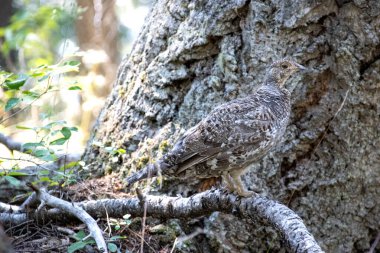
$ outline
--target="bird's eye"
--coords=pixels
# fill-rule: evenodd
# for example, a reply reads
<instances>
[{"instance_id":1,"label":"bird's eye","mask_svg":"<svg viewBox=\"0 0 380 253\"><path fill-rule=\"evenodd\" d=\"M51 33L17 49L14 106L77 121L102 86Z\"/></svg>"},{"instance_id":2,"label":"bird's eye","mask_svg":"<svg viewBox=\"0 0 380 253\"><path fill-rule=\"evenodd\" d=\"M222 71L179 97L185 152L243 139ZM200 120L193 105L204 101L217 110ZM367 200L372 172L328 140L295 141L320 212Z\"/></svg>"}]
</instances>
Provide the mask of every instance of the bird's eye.
<instances>
[{"instance_id":1,"label":"bird's eye","mask_svg":"<svg viewBox=\"0 0 380 253\"><path fill-rule=\"evenodd\" d=\"M287 69L288 67L288 65L284 64L282 64L281 67L283 69Z\"/></svg>"}]
</instances>

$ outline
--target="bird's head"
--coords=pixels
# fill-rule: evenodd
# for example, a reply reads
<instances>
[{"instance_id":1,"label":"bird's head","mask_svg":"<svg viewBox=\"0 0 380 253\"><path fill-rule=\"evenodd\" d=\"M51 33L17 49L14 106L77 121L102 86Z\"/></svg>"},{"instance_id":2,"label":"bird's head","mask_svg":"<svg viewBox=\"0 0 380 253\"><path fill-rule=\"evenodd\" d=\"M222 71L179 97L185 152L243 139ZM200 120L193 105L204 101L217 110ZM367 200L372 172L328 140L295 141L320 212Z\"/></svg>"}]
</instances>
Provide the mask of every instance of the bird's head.
<instances>
[{"instance_id":1,"label":"bird's head","mask_svg":"<svg viewBox=\"0 0 380 253\"><path fill-rule=\"evenodd\" d=\"M268 84L274 84L280 87L283 87L288 78L294 73L301 70L306 70L306 68L301 65L290 59L285 58L285 59L280 60L273 63L266 74L266 79L265 83Z\"/></svg>"}]
</instances>

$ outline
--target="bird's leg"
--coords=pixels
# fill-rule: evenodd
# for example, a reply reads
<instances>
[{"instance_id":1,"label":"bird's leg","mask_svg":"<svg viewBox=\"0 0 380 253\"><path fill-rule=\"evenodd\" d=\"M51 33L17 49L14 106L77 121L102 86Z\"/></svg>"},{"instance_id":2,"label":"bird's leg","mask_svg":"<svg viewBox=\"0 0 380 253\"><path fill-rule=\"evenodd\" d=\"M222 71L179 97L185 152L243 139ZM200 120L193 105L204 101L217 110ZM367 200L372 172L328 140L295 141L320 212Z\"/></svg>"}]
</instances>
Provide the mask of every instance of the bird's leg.
<instances>
[{"instance_id":1,"label":"bird's leg","mask_svg":"<svg viewBox=\"0 0 380 253\"><path fill-rule=\"evenodd\" d=\"M232 193L236 190L235 187L234 183L229 173L225 173L227 174L223 174L222 177L223 181L227 184L226 185L227 190L231 192Z\"/></svg>"},{"instance_id":2,"label":"bird's leg","mask_svg":"<svg viewBox=\"0 0 380 253\"><path fill-rule=\"evenodd\" d=\"M240 177L242 171L240 170L236 170L238 171L231 172L230 175L230 179L232 182L236 190L236 192L239 196L246 197L250 197L256 194L252 191L247 191L243 185L243 184Z\"/></svg>"}]
</instances>

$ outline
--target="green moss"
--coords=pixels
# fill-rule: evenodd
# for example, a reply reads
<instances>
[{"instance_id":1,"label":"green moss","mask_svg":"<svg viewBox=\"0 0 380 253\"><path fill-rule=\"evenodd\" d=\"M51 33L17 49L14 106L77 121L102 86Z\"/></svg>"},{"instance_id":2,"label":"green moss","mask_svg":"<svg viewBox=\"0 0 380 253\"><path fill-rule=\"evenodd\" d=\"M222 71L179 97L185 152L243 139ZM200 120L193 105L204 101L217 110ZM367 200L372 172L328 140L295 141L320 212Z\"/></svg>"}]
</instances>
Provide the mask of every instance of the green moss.
<instances>
[{"instance_id":1,"label":"green moss","mask_svg":"<svg viewBox=\"0 0 380 253\"><path fill-rule=\"evenodd\" d=\"M119 87L118 91L119 97L123 97L126 93L126 91L121 87Z\"/></svg>"},{"instance_id":2,"label":"green moss","mask_svg":"<svg viewBox=\"0 0 380 253\"><path fill-rule=\"evenodd\" d=\"M145 167L145 166L149 161L149 157L147 156L141 156L138 161L136 166L138 170L139 170L144 167Z\"/></svg>"},{"instance_id":3,"label":"green moss","mask_svg":"<svg viewBox=\"0 0 380 253\"><path fill-rule=\"evenodd\" d=\"M160 143L159 148L159 150L164 153L167 153L165 152L169 151L170 145L168 141L169 140L164 140Z\"/></svg>"}]
</instances>

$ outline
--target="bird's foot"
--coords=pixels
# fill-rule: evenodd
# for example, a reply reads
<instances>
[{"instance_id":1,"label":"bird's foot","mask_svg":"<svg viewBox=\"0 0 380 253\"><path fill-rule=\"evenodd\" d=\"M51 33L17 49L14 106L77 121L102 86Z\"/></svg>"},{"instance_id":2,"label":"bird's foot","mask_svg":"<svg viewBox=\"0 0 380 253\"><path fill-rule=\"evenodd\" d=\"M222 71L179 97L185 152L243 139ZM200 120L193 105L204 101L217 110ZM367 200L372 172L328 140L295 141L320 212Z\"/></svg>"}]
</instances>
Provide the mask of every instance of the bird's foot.
<instances>
[{"instance_id":1,"label":"bird's foot","mask_svg":"<svg viewBox=\"0 0 380 253\"><path fill-rule=\"evenodd\" d=\"M239 196L240 197L244 197L248 198L249 197L253 197L259 195L255 192L237 188L232 188L228 185L226 185L222 187L222 192L225 194L234 194Z\"/></svg>"},{"instance_id":2,"label":"bird's foot","mask_svg":"<svg viewBox=\"0 0 380 253\"><path fill-rule=\"evenodd\" d=\"M253 191L249 191L242 189L237 189L236 194L240 196L240 197L244 197L248 198L249 197L253 197L258 195L257 193Z\"/></svg>"},{"instance_id":3,"label":"bird's foot","mask_svg":"<svg viewBox=\"0 0 380 253\"><path fill-rule=\"evenodd\" d=\"M229 188L230 187L224 186L222 188L221 186L221 191L225 194L230 194L234 192L234 191Z\"/></svg>"}]
</instances>

